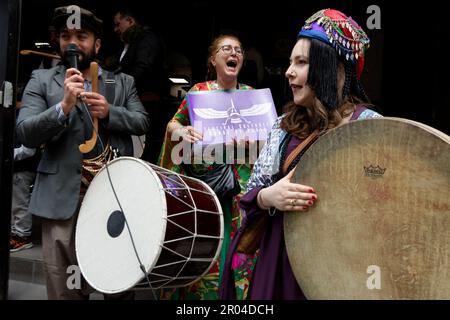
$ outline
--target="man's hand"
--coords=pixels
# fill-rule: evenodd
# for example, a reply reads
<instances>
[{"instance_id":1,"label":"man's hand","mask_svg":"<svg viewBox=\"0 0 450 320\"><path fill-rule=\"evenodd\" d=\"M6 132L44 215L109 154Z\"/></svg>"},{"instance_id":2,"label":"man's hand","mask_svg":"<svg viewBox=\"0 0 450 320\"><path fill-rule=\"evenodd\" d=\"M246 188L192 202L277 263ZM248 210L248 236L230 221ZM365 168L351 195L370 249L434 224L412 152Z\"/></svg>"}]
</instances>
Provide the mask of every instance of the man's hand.
<instances>
[{"instance_id":1,"label":"man's hand","mask_svg":"<svg viewBox=\"0 0 450 320\"><path fill-rule=\"evenodd\" d=\"M81 97L88 107L92 117L96 117L100 119L106 118L108 116L109 112L109 105L105 97L95 92L82 92Z\"/></svg>"},{"instance_id":2,"label":"man's hand","mask_svg":"<svg viewBox=\"0 0 450 320\"><path fill-rule=\"evenodd\" d=\"M61 105L63 112L67 116L75 105L78 97L84 90L84 79L80 71L74 68L71 68L66 70L64 85L64 96Z\"/></svg>"}]
</instances>

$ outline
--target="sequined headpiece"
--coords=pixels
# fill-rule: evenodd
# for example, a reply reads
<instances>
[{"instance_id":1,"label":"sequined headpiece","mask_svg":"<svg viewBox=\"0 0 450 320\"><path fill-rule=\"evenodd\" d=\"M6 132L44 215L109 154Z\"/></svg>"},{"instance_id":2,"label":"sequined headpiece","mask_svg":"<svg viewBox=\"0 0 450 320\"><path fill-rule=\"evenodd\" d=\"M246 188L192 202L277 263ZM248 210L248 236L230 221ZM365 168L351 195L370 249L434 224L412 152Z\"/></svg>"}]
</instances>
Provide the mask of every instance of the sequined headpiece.
<instances>
[{"instance_id":1,"label":"sequined headpiece","mask_svg":"<svg viewBox=\"0 0 450 320\"><path fill-rule=\"evenodd\" d=\"M335 49L340 56L353 63L356 69L357 77L360 78L364 65L364 53L369 47L370 40L360 26L351 18L339 11L331 9L325 9L319 11L306 20L305 24L298 34L298 37L305 37L317 39L330 45Z\"/></svg>"}]
</instances>

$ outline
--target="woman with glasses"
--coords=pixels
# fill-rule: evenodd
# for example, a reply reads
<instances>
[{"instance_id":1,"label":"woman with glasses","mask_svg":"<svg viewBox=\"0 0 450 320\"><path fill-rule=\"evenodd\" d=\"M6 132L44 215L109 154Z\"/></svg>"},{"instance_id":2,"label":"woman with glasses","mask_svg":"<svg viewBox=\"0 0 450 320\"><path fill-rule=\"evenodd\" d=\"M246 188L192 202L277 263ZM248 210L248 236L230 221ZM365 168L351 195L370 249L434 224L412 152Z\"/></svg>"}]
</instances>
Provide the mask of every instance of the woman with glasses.
<instances>
[{"instance_id":1,"label":"woman with glasses","mask_svg":"<svg viewBox=\"0 0 450 320\"><path fill-rule=\"evenodd\" d=\"M351 18L336 10L326 9L318 12L309 18L298 34L296 43L291 53L290 64L285 75L289 82L294 100L285 107L285 112L275 123L254 167L247 187L248 191L242 198L240 204L245 213L243 221L230 246L224 272L220 295L221 299L232 299L236 297L233 282L232 258L235 251L242 247L242 240L254 226L264 222L257 246L259 250L258 262L255 268L248 294L248 299L303 299L304 295L295 278L288 258L284 238L284 213L291 210L303 215L320 197L312 187L291 182L294 170L304 152L316 137L335 127L348 121L366 118L379 117L379 114L367 108L368 99L359 80L364 66L365 51L369 46L369 39L360 26Z\"/></svg>"},{"instance_id":2,"label":"woman with glasses","mask_svg":"<svg viewBox=\"0 0 450 320\"><path fill-rule=\"evenodd\" d=\"M244 57L244 52L238 38L230 35L222 35L213 40L208 52L208 81L195 84L188 92L199 91L228 90L249 90L253 88L244 84L238 83L238 76L241 69ZM239 226L241 219L241 214L238 203L242 193L240 192L232 197L222 198L218 195L224 215L224 238L218 264L212 267L208 274L192 285L185 288L173 289L166 289L162 291L162 299L218 299L218 288L225 259L231 238ZM183 164L177 165L173 163L171 156L174 146L182 141L192 143L202 139L202 134L194 129L189 118L189 104L187 99L185 98L174 116L167 126L166 135L158 165L180 173L189 175L187 169L199 174L213 172L215 164L194 164L187 166ZM245 255L241 254L235 256L234 266L235 270L235 282L238 299L245 299L247 292L249 280L255 263L256 255ZM236 179L239 183L241 190L245 190L251 169L249 164L229 164Z\"/></svg>"}]
</instances>

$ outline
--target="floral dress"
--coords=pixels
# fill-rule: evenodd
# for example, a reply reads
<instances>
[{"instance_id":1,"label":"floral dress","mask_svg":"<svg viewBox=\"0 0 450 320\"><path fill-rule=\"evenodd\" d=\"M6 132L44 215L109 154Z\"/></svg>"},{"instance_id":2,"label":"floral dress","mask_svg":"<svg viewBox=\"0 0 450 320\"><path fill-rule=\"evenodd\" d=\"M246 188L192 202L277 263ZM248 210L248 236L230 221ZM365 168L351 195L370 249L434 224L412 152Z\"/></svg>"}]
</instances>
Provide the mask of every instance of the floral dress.
<instances>
[{"instance_id":1,"label":"floral dress","mask_svg":"<svg viewBox=\"0 0 450 320\"><path fill-rule=\"evenodd\" d=\"M233 197L232 202L221 203L224 217L224 237L218 263L215 264L204 277L188 287L163 289L161 293L161 299L205 299L209 300L218 299L218 291L224 265L230 242L240 225L242 218L239 202L246 189L247 182L250 176L251 168L250 164L233 164L232 167L236 178L239 182L241 187L241 193ZM233 261L237 299L245 299L247 295L249 283L256 262L257 254L253 255L235 254ZM159 165L173 171L184 174L182 167L173 163L171 159L171 153L175 143L171 141L170 135L167 131L159 159ZM185 126L191 125L189 117L189 103L185 97L173 119ZM190 91L205 91L220 90L216 81L207 81L193 86ZM210 170L213 166L206 164L200 164L198 165L193 165L195 171L200 172ZM238 84L237 90L251 90L251 87L243 84Z\"/></svg>"}]
</instances>

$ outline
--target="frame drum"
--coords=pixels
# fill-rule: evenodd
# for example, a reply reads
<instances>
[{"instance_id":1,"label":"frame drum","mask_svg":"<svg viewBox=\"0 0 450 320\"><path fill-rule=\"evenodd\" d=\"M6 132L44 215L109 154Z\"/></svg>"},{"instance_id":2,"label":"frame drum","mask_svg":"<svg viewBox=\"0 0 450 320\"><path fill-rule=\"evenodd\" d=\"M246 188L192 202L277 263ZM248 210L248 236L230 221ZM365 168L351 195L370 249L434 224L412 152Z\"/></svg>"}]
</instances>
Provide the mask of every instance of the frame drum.
<instances>
[{"instance_id":1,"label":"frame drum","mask_svg":"<svg viewBox=\"0 0 450 320\"><path fill-rule=\"evenodd\" d=\"M351 122L331 130L315 142L305 153L296 169L293 182L314 187L318 195L318 202L305 213L295 212L286 213L284 222L286 246L293 271L300 286L308 299L450 299L450 137L439 131L420 123L400 118L377 118Z\"/></svg>"},{"instance_id":2,"label":"frame drum","mask_svg":"<svg viewBox=\"0 0 450 320\"><path fill-rule=\"evenodd\" d=\"M100 170L92 181L83 200L76 225L75 244L78 263L84 278L95 289L104 293L119 293L134 287L150 289L147 280L147 275L153 289L186 286L200 279L217 262L223 239L223 216L220 204L212 189L202 181L173 172L132 157L120 157L108 163L108 171L105 166ZM120 207L111 186L110 181L120 202ZM140 267L141 261L146 273Z\"/></svg>"}]
</instances>

